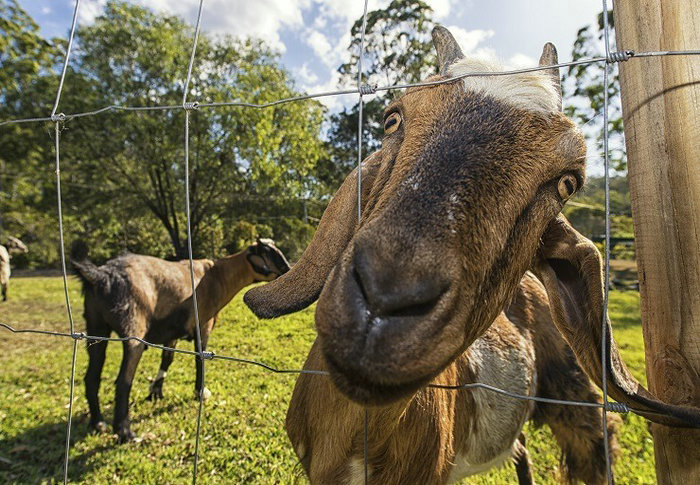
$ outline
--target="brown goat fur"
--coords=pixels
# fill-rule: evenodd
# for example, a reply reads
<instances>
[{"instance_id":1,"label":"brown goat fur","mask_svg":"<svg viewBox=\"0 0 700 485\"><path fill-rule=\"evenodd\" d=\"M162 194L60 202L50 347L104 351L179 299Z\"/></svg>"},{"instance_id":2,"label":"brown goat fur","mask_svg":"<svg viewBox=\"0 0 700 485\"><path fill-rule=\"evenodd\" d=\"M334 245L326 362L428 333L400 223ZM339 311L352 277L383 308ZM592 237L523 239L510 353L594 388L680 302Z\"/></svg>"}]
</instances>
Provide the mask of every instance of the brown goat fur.
<instances>
[{"instance_id":1,"label":"brown goat fur","mask_svg":"<svg viewBox=\"0 0 700 485\"><path fill-rule=\"evenodd\" d=\"M483 470L514 453L521 483L531 480L520 431L528 416L550 426L562 447L568 476L595 484L605 482L602 409L549 404L536 406L483 390L449 391L430 388L428 384L456 385L483 382L515 393L591 402L600 399L589 378L601 385L603 368L609 395L648 419L667 425L700 427L700 410L661 402L642 387L627 370L617 350L604 309L601 258L593 243L575 231L560 211L585 180L585 142L581 133L562 112L558 73L554 69L508 76L474 76L437 85L412 88L386 108L383 145L362 163L361 219L357 221L357 172L350 173L324 215L314 238L297 265L274 283L248 291L244 299L257 315L268 318L301 309L318 297L315 317L318 335L304 368L329 370L330 379L300 375L287 417L288 434L313 483L356 483L362 476L363 412L369 416L368 463L372 483L444 483ZM463 58L450 33L438 26L435 36L441 75L431 80L445 80L468 73L498 70L493 65ZM554 46L546 45L541 60L544 65L557 64ZM606 425L613 432L618 419L610 417Z\"/></svg>"},{"instance_id":2,"label":"brown goat fur","mask_svg":"<svg viewBox=\"0 0 700 485\"><path fill-rule=\"evenodd\" d=\"M152 343L175 348L179 339L195 340L195 351L197 351L195 319L193 309L189 260L172 262L149 256L129 254L118 257L99 267L88 261L86 251L79 242L73 248L71 261L83 286L85 318L88 336L109 337L113 331L121 338L136 337ZM202 350L206 350L210 334L216 322L218 312L244 287L258 281L270 281L289 270L289 264L271 240L260 240L243 251L217 260L203 259L193 260L193 266ZM121 442L135 438L130 428L128 412L129 393L139 360L146 347L143 343L135 340L123 341L122 365L116 383L114 429ZM101 413L98 393L107 342L88 339L87 349L89 361L85 379L86 395L90 409L90 427L98 432L107 428ZM163 350L159 374L151 386L150 399L161 398L164 377L174 357L174 351ZM209 394L202 381L202 363L199 357L196 361L195 393Z\"/></svg>"},{"instance_id":3,"label":"brown goat fur","mask_svg":"<svg viewBox=\"0 0 700 485\"><path fill-rule=\"evenodd\" d=\"M287 431L302 464L312 483L357 483L362 474L364 411L368 409L368 450L371 481L375 483L443 483L456 478L453 469L460 466L459 457L465 455L477 460L467 474L486 469L483 465L505 459L512 454L517 458L527 452L519 439L522 424L532 416L538 424L549 424L562 448L565 478L593 483L606 483L603 437L600 427L602 412L597 408L583 408L518 400L492 394L489 390L424 388L413 396L382 407L363 407L338 392L330 380L321 376L304 374L297 381L287 415ZM432 384L452 386L464 383L479 382L527 395L600 403L600 397L578 365L575 357L557 331L549 313L545 290L529 272L520 283L514 300L477 341L433 380ZM328 369L316 341L304 366L308 369ZM608 415L612 449L616 451L615 438L616 416ZM483 420L479 407L492 408L493 417ZM484 363L485 349L490 355Z\"/></svg>"}]
</instances>

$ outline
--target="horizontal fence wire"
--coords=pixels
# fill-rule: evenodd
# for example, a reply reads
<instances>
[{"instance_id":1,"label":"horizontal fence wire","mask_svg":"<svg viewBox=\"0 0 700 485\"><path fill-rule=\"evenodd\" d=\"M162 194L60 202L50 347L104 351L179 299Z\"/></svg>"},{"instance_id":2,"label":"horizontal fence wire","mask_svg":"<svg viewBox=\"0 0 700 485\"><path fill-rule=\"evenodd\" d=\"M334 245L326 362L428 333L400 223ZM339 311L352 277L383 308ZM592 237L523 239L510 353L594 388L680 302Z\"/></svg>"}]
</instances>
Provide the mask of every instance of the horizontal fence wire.
<instances>
[{"instance_id":1,"label":"horizontal fence wire","mask_svg":"<svg viewBox=\"0 0 700 485\"><path fill-rule=\"evenodd\" d=\"M69 338L76 340L86 340L88 344L100 342L115 342L136 341L153 348L193 356L200 356L200 352L152 343L138 337L113 337L91 336L81 332L72 334L68 333L43 330L25 329L16 329L7 323L0 323L0 327L17 334L27 333ZM603 403L571 400L563 400L518 394L489 384L473 383L449 385L439 384L429 384L425 387L456 391L470 389L481 389L518 399L551 404L600 408L604 407ZM267 363L255 360L224 355L220 355L213 351L202 351L201 357L208 360L219 360L255 366L277 374L304 374L322 376L330 376L328 371L309 369L293 369L279 368ZM635 409L624 404L611 402L607 404L609 410L620 413L635 412Z\"/></svg>"},{"instance_id":2,"label":"horizontal fence wire","mask_svg":"<svg viewBox=\"0 0 700 485\"><path fill-rule=\"evenodd\" d=\"M611 52L609 44L609 27L607 19L607 1L603 0L605 48L606 55L557 64L497 72L476 72L434 81L382 86L370 86L362 83L362 60L367 17L367 0L364 7L356 88L299 95L264 103L236 101L210 103L186 102L200 29L203 10L203 0L199 2L198 14L181 105L143 106L124 106L116 104L88 111L69 114L57 113L76 28L80 0L76 0L69 40L54 105L50 116L7 120L0 122L0 126L51 121L55 123L55 143L58 219L63 281L70 332L62 332L34 329L16 329L8 324L0 322L0 327L14 334L31 334L69 338L73 340L70 388L70 398L66 436L63 481L67 484L77 346L79 340L85 340L88 345L103 341L125 342L136 341L147 347L193 356L201 361L201 382L193 463L192 484L196 483L203 399L205 360L220 360L255 366L277 374L300 374L328 376L328 371L308 369L281 369L260 361L218 354L202 349L192 255L189 198L189 111L194 109L235 107L261 109L273 107L284 104L333 96L358 95L359 110L358 137L358 226L361 212L362 111L363 96L391 90L437 86L456 82L467 77L504 76L572 66L604 63L603 152L605 167L605 225L604 316L607 315L608 297L610 231L608 121L608 71L611 64L637 58L684 55L700 55L700 50L634 52L630 50ZM196 351L190 351L152 343L136 336L116 337L91 336L81 332L75 332L70 300L68 295L60 188L60 122L114 112L139 112L176 110L185 109L185 190L188 254L196 334ZM550 404L603 408L603 427L608 483L612 483L608 445L606 419L606 411L619 412L640 411L621 403L608 402L606 368L602 365L603 403L563 400L518 394L484 383L471 383L451 385L429 384L425 387L453 391L480 389L512 398ZM365 410L364 433L364 481L369 483L368 450L368 412ZM606 342L607 322L604 318L602 330L602 360L606 362ZM597 118L599 113L584 124L589 124Z\"/></svg>"},{"instance_id":3,"label":"horizontal fence wire","mask_svg":"<svg viewBox=\"0 0 700 485\"><path fill-rule=\"evenodd\" d=\"M379 92L411 88L436 86L453 83L468 77L487 77L504 76L572 66L621 61L602 57L593 57L569 62L511 70L496 72L480 72L466 73L450 78L433 81L381 86L371 86L363 85L357 88L353 88L300 95L263 103L256 103L236 101L208 103L202 102L197 103L197 109L232 107L263 109L289 103L326 97L347 95L372 94ZM110 112L124 111L129 112L182 110L184 105L126 106L114 104L93 110L75 113L60 113L54 116L64 121L76 118L87 117ZM677 55L700 55L700 50L681 50L677 51L656 51L635 53L629 58L638 58ZM51 116L7 120L0 122L0 126L12 124L54 121ZM635 51L623 51L628 53Z\"/></svg>"}]
</instances>

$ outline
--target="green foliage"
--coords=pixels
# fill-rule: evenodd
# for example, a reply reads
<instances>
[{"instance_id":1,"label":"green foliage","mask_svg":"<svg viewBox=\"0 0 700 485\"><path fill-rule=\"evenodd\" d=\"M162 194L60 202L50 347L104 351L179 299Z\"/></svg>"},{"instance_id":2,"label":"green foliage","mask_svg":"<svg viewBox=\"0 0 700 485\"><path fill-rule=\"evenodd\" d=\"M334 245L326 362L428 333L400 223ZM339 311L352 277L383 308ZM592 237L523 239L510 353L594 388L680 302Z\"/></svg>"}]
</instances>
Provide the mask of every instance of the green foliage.
<instances>
[{"instance_id":1,"label":"green foliage","mask_svg":"<svg viewBox=\"0 0 700 485\"><path fill-rule=\"evenodd\" d=\"M564 208L563 213L569 219L579 232L590 238L596 239L605 235L605 204L604 177L591 177L587 180L583 191L579 192ZM610 177L610 237L615 238L634 238L634 229L629 190L627 178L623 176ZM611 247L611 252L614 258L631 260L635 258L634 245L619 244ZM604 248L601 243L600 249Z\"/></svg>"},{"instance_id":2,"label":"green foliage","mask_svg":"<svg viewBox=\"0 0 700 485\"><path fill-rule=\"evenodd\" d=\"M600 156L595 158L603 158L603 123L602 119L605 92L603 86L605 63L594 63L571 66L564 72L562 86L563 90L564 112L582 126L590 123L583 132L588 138L594 140ZM607 91L608 99L608 121L610 157L611 167L623 173L626 169L626 154L624 148L624 136L619 84L618 64L613 64L609 71ZM605 56L603 12L598 17L596 26L590 25L580 28L572 50L572 60L576 60ZM611 9L608 13L610 51L615 52L614 18Z\"/></svg>"},{"instance_id":3,"label":"green foliage","mask_svg":"<svg viewBox=\"0 0 700 485\"><path fill-rule=\"evenodd\" d=\"M388 85L417 82L435 72L436 58L431 39L431 32L434 25L431 7L421 0L393 0L387 7L368 12L364 45L362 83ZM329 166L324 173L329 183L336 186L357 162L357 138L359 115L359 103L332 115L330 121L331 126L328 137ZM398 92L385 91L363 102L363 156L379 148L383 133L383 111L389 102ZM359 18L352 27L348 61L339 67L342 84L356 86L357 74L363 18Z\"/></svg>"},{"instance_id":4,"label":"green foliage","mask_svg":"<svg viewBox=\"0 0 700 485\"><path fill-rule=\"evenodd\" d=\"M177 354L164 385L165 400L148 403L148 378L156 375L161 352L152 349L144 353L134 382L131 407L133 430L145 439L141 442L117 446L115 436L87 434L87 408L82 381L87 362L83 344L78 349L69 481L77 483L179 483L191 481L197 403L193 399L194 359ZM284 429L284 419L295 380L294 376L273 374L255 366L213 360L207 363L207 384L214 396L205 405L202 423L198 483L292 483L300 470ZM0 329L0 385L4 391L0 412L0 483L61 483L72 343L69 339L22 334L12 335ZM242 304L242 292L223 310L209 345L216 353L260 360L284 368L300 368L315 336L312 308L292 315L262 323ZM10 301L2 305L4 321L17 327L67 331L61 278L15 278ZM621 452L613 468L617 483L654 484L655 480L652 442L645 420L632 415L624 416L619 440ZM610 295L610 315L622 355L632 372L644 383L644 354L640 325L638 293L613 291ZM525 426L537 483L560 484L560 452L549 429ZM108 422L113 411L113 385L121 357L120 345L110 342L101 387L102 403ZM516 483L514 467L509 461L504 466L462 482L473 484ZM79 310L82 301L76 280L70 280L70 293L79 332L85 327ZM182 348L192 348L189 342L181 342Z\"/></svg>"},{"instance_id":5,"label":"green foliage","mask_svg":"<svg viewBox=\"0 0 700 485\"><path fill-rule=\"evenodd\" d=\"M65 121L60 128L63 196L67 239L79 237L87 241L97 261L127 250L162 256L185 257L187 248L184 203L184 114L182 110L142 112L116 112ZM283 193L287 199L324 199L331 189L313 176L326 158L320 131L324 110L317 101L304 101L262 110L230 107L201 109L190 114L189 143L191 217L194 254L199 257L221 255L237 236L228 230L243 220L255 223L261 215L256 206L241 201L241 196L269 199ZM79 29L61 100L61 112L74 113L114 105L131 106L180 105L193 32L181 18L157 14L147 8L112 0L93 24ZM53 125L25 124L0 127L0 215L0 228L31 243L27 266L56 265L55 182L45 164L53 158ZM236 100L252 103L262 103L299 94L276 54L258 40L200 35L188 99L208 104ZM10 54L2 55L3 71L24 73L17 59L35 59L45 65L30 72L23 83L2 76L0 94L14 103L0 106L0 120L49 114L63 44L42 40L34 22L13 3L1 6L14 12L2 22L11 39L0 46ZM303 241L292 241L280 223L267 236L288 240L290 246L298 247ZM42 55L35 51L40 47L48 52Z\"/></svg>"}]
</instances>

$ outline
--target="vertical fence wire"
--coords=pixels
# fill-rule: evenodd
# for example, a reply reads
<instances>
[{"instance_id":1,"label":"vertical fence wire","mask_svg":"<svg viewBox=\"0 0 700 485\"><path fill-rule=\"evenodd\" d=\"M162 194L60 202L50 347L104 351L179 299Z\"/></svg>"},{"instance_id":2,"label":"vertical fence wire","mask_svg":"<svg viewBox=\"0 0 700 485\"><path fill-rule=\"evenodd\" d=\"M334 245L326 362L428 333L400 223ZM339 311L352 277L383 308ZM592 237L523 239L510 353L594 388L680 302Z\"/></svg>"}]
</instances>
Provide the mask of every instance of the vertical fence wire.
<instances>
[{"instance_id":1,"label":"vertical fence wire","mask_svg":"<svg viewBox=\"0 0 700 485\"><path fill-rule=\"evenodd\" d=\"M185 198L187 241L191 290L192 290L192 302L197 352L195 359L195 364L197 368L201 365L201 378L198 393L198 406L193 464L192 483L196 485L198 464L201 423L204 397L205 381L205 361L203 353L201 334L196 293L192 246L189 167L189 131L190 109L196 109L196 103L187 103L187 97L200 29L203 9L203 0L199 1L198 14L186 79L183 88L182 104L185 114L184 153L185 169Z\"/></svg>"},{"instance_id":2,"label":"vertical fence wire","mask_svg":"<svg viewBox=\"0 0 700 485\"><path fill-rule=\"evenodd\" d=\"M359 94L358 101L358 134L357 139L358 147L357 151L358 155L357 166L357 227L359 231L362 212L362 160L363 116L363 100L362 77L362 59L364 52L364 48L367 20L368 0L364 0L364 4L358 61L357 89ZM369 481L368 450L368 411L365 407L364 417L363 442L363 452L364 484L368 485Z\"/></svg>"},{"instance_id":3,"label":"vertical fence wire","mask_svg":"<svg viewBox=\"0 0 700 485\"><path fill-rule=\"evenodd\" d=\"M66 73L73 41L75 32L76 30L78 14L80 4L80 0L76 0L69 37L69 41L67 47L66 54L64 61L56 97L54 105L51 114L52 118L56 113L60 100L62 90Z\"/></svg>"},{"instance_id":4,"label":"vertical fence wire","mask_svg":"<svg viewBox=\"0 0 700 485\"><path fill-rule=\"evenodd\" d=\"M357 179L358 215L358 229L361 218L361 214L362 176L361 172L362 152L363 109L362 74L362 59L364 52L364 45L367 20L367 16L368 0L364 0L364 7L358 61L358 65L357 88L359 93L358 112L358 129L357 144L358 142Z\"/></svg>"},{"instance_id":5,"label":"vertical fence wire","mask_svg":"<svg viewBox=\"0 0 700 485\"><path fill-rule=\"evenodd\" d=\"M56 120L54 133L55 141L55 168L57 195L57 204L59 235L63 282L65 297L66 307L68 315L71 335L75 335L74 328L74 323L70 301L68 292L64 245L62 207L60 177L60 122ZM74 338L73 343L72 359L70 375L70 382L69 399L66 430L66 437L64 457L64 471L63 482L67 484L68 476L68 467L70 451L70 441L72 425L72 416L75 382L75 372L78 340Z\"/></svg>"},{"instance_id":6,"label":"vertical fence wire","mask_svg":"<svg viewBox=\"0 0 700 485\"><path fill-rule=\"evenodd\" d=\"M69 322L71 336L75 335L72 311L68 290L64 238L60 176L60 123L65 117L61 115L56 115L58 108L72 48L73 41L77 25L80 0L76 0L73 15L69 38L56 96L51 115L51 119L54 123L55 159L55 169L57 196L57 210L59 233L59 241L63 283L66 306ZM75 383L75 374L78 340L74 338L73 343L70 379L69 397L63 469L63 484L68 483L68 471L70 452L70 442L72 426L72 418Z\"/></svg>"},{"instance_id":7,"label":"vertical fence wire","mask_svg":"<svg viewBox=\"0 0 700 485\"><path fill-rule=\"evenodd\" d=\"M605 232L604 255L604 297L601 328L602 389L603 393L602 424L607 481L609 485L613 484L608 436L607 417L608 396L607 383L607 371L606 367L607 357L607 335L608 325L607 321L609 297L610 259L610 196L609 173L609 150L608 143L609 139L608 120L608 78L610 63L609 28L608 17L607 0L602 0L605 50L606 61L604 65L603 82L604 103L603 108L603 135L605 202Z\"/></svg>"}]
</instances>

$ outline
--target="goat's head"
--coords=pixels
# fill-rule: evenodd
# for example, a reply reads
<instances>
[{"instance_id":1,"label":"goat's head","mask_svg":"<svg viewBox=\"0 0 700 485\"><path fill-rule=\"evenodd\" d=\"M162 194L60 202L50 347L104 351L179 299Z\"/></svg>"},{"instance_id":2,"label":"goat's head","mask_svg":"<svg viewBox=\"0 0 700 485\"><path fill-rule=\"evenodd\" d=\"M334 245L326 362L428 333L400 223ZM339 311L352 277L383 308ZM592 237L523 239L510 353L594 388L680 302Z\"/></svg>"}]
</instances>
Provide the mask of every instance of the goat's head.
<instances>
[{"instance_id":1,"label":"goat's head","mask_svg":"<svg viewBox=\"0 0 700 485\"><path fill-rule=\"evenodd\" d=\"M255 281L271 281L284 274L291 268L286 258L280 249L276 247L273 239L259 238L256 242L248 247L246 257L254 274Z\"/></svg>"},{"instance_id":2,"label":"goat's head","mask_svg":"<svg viewBox=\"0 0 700 485\"><path fill-rule=\"evenodd\" d=\"M5 245L7 249L10 254L20 254L27 253L28 249L26 245L19 239L12 236L8 236Z\"/></svg>"},{"instance_id":3,"label":"goat's head","mask_svg":"<svg viewBox=\"0 0 700 485\"><path fill-rule=\"evenodd\" d=\"M380 405L409 396L439 373L489 327L510 300L526 270L534 269L547 287L556 324L572 346L586 372L600 383L600 334L603 317L600 257L593 243L579 235L560 214L563 204L584 184L585 138L561 110L561 93L558 68L524 74L471 77L428 87L412 88L386 108L384 120L385 134L381 149L367 157L362 165L361 221L357 225L357 175L354 171L341 187L325 213L311 245L291 272L272 284L249 291L245 300L257 315L268 318L300 309L319 298L315 319L321 346L334 382L349 398L365 404ZM678 417L658 421L700 425L696 410L661 404L640 387L623 365L613 341L608 337L608 369L610 395L643 411L653 420L661 411ZM449 79L471 72L494 71L493 65L465 59L451 34L440 26L432 33L440 64L440 75L429 80ZM543 66L557 64L555 47L547 43L540 61Z\"/></svg>"}]
</instances>

